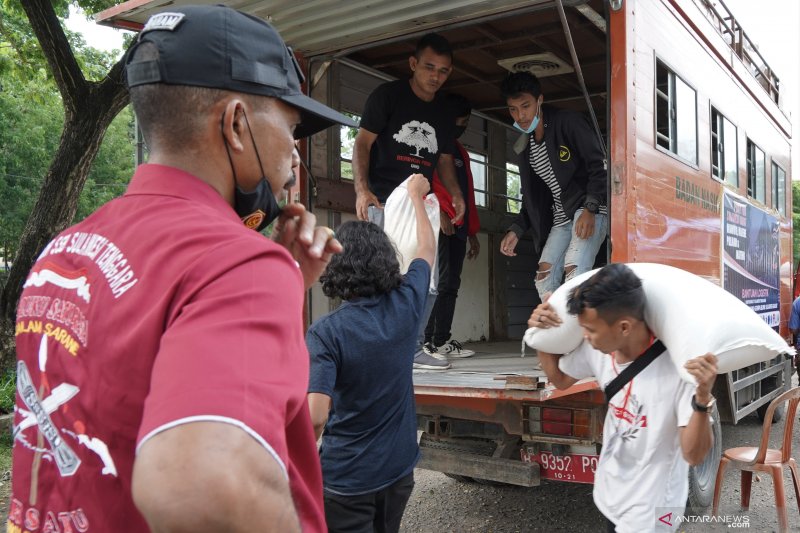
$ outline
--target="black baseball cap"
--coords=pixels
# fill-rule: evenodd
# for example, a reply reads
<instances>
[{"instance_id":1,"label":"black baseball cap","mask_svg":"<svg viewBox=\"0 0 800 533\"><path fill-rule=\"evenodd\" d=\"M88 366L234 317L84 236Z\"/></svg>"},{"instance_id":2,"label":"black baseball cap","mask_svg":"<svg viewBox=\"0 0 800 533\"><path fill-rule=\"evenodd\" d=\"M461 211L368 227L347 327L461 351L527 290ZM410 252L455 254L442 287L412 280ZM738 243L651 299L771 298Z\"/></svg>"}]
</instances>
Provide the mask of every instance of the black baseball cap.
<instances>
[{"instance_id":1,"label":"black baseball cap","mask_svg":"<svg viewBox=\"0 0 800 533\"><path fill-rule=\"evenodd\" d=\"M277 98L297 108L301 114L301 122L295 130L295 138L305 137L336 124L358 127L351 119L302 93L300 86L304 78L296 59L276 30L265 20L222 6L193 5L180 7L151 16L140 33L126 60L126 77L128 88L157 83L203 87ZM140 43L150 42L158 48L158 59L130 63L133 52Z\"/></svg>"}]
</instances>

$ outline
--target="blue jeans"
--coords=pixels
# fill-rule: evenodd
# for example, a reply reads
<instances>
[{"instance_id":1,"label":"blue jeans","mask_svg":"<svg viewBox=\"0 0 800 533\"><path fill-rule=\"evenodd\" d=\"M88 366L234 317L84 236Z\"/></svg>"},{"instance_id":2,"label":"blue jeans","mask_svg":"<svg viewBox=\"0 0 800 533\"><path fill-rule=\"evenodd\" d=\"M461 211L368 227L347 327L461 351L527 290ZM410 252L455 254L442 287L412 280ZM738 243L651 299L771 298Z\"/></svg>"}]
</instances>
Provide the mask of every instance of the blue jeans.
<instances>
[{"instance_id":1,"label":"blue jeans","mask_svg":"<svg viewBox=\"0 0 800 533\"><path fill-rule=\"evenodd\" d=\"M587 239L582 239L577 237L574 231L575 222L584 210L580 208L575 214L573 220L567 224L552 228L541 254L535 284L542 301L546 295L553 292L561 285L565 270L565 266L575 266L567 275L567 281L575 276L590 270L594 264L596 255L606 236L608 220L607 214L595 214L594 234ZM550 270L541 270L541 264L551 264Z\"/></svg>"}]
</instances>

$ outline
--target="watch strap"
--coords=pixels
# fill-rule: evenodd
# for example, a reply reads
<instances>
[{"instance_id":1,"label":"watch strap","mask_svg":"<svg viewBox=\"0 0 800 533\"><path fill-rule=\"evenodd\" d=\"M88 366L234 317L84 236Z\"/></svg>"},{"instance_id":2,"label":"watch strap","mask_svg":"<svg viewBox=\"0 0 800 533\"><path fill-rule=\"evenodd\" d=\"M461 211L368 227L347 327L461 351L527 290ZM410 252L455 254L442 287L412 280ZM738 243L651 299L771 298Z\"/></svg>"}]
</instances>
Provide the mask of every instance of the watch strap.
<instances>
[{"instance_id":1,"label":"watch strap","mask_svg":"<svg viewBox=\"0 0 800 533\"><path fill-rule=\"evenodd\" d=\"M712 396L707 405L702 405L697 402L696 395L692 396L691 404L694 411L706 413L710 412L711 409L716 401L716 399Z\"/></svg>"}]
</instances>

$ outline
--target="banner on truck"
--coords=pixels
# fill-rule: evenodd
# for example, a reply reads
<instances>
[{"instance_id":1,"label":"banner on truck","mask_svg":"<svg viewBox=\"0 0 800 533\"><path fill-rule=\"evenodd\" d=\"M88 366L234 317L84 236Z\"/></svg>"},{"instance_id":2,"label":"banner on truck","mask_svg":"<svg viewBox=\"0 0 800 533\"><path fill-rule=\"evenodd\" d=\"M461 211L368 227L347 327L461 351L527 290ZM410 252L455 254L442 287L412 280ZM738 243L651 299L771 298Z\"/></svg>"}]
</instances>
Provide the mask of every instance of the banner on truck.
<instances>
[{"instance_id":1,"label":"banner on truck","mask_svg":"<svg viewBox=\"0 0 800 533\"><path fill-rule=\"evenodd\" d=\"M737 195L725 190L723 206L723 285L726 290L744 302L771 327L778 327L780 323L780 300L779 267L780 258L779 239L779 224L777 218L752 205Z\"/></svg>"}]
</instances>

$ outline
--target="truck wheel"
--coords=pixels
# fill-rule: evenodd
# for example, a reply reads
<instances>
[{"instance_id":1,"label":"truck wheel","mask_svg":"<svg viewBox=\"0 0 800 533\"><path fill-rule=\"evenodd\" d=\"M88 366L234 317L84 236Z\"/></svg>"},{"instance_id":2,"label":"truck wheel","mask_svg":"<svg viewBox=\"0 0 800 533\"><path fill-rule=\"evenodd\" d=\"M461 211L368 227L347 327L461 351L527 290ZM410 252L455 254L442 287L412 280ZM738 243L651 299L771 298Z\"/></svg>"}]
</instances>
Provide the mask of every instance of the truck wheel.
<instances>
[{"instance_id":1,"label":"truck wheel","mask_svg":"<svg viewBox=\"0 0 800 533\"><path fill-rule=\"evenodd\" d=\"M773 391L777 388L777 378L773 378L768 381L766 380L762 383L763 395ZM763 424L765 420L767 410L769 406L769 402L758 408L756 411L759 421ZM784 405L777 407L773 413L773 418L772 422L775 423L779 422L783 417Z\"/></svg>"},{"instance_id":2,"label":"truck wheel","mask_svg":"<svg viewBox=\"0 0 800 533\"><path fill-rule=\"evenodd\" d=\"M687 514L691 510L699 510L707 508L712 504L717 472L722 451L722 433L718 410L714 405L712 416L713 420L712 434L714 442L705 459L700 465L690 467L689 474L689 492L687 504Z\"/></svg>"},{"instance_id":3,"label":"truck wheel","mask_svg":"<svg viewBox=\"0 0 800 533\"><path fill-rule=\"evenodd\" d=\"M773 417L772 422L776 423L782 420L783 417L784 405L779 405L773 413ZM758 418L761 423L765 422L766 413L769 403L758 408L757 411Z\"/></svg>"}]
</instances>

